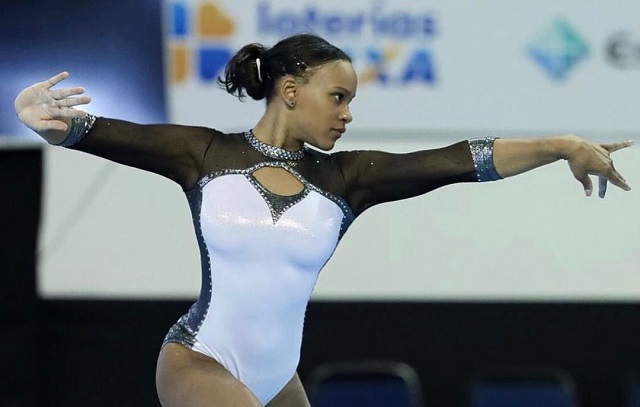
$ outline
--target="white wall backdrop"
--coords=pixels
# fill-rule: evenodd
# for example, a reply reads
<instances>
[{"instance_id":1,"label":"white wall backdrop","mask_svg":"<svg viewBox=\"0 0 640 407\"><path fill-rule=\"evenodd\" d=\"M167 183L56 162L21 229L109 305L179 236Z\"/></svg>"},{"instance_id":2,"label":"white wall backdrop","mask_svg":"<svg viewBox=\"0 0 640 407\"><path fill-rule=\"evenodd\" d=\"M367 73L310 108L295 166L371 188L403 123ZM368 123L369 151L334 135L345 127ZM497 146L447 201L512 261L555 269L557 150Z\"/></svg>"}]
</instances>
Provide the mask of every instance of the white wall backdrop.
<instances>
[{"instance_id":1,"label":"white wall backdrop","mask_svg":"<svg viewBox=\"0 0 640 407\"><path fill-rule=\"evenodd\" d=\"M640 3L620 0L562 1L400 1L207 1L185 0L165 3L167 92L172 122L206 125L229 131L250 128L263 110L262 102L237 103L213 83L222 66L220 58L248 42L272 43L293 30L313 31L350 50L362 82L352 108L355 119L337 149L378 149L400 151L439 147L464 138L490 134L504 137L573 131L595 140L640 139L640 28L637 22ZM564 164L560 162L514 178L490 184L454 185L414 199L373 208L356 221L322 274L315 291L315 298L574 300L640 300L640 146L615 153L617 167L635 190L626 193L610 186L607 199L587 198ZM41 295L48 297L155 297L194 298L200 286L199 260L187 203L177 186L156 176L70 151L46 148L46 184L38 284ZM199 17L207 21L198 29Z\"/></svg>"}]
</instances>

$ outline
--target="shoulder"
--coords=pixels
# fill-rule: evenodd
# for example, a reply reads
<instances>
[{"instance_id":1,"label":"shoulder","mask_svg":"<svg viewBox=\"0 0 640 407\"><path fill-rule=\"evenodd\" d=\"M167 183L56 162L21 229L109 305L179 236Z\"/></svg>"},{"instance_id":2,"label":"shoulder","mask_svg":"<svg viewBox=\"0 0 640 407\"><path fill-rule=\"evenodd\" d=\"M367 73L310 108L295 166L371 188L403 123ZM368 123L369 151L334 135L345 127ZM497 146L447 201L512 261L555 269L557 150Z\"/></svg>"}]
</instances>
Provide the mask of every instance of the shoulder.
<instances>
[{"instance_id":1,"label":"shoulder","mask_svg":"<svg viewBox=\"0 0 640 407\"><path fill-rule=\"evenodd\" d=\"M317 161L319 163L332 164L336 164L340 165L356 159L364 152L356 150L352 151L348 150L344 151L331 152L329 153L310 148L307 148L307 154Z\"/></svg>"},{"instance_id":2,"label":"shoulder","mask_svg":"<svg viewBox=\"0 0 640 407\"><path fill-rule=\"evenodd\" d=\"M344 152L326 152L307 147L307 152L306 156L307 162L313 169L332 174L337 175L342 172L342 162L345 158Z\"/></svg>"},{"instance_id":3,"label":"shoulder","mask_svg":"<svg viewBox=\"0 0 640 407\"><path fill-rule=\"evenodd\" d=\"M306 154L313 159L320 162L326 162L332 159L332 154L323 152L318 150L314 148L306 147Z\"/></svg>"},{"instance_id":4,"label":"shoulder","mask_svg":"<svg viewBox=\"0 0 640 407\"><path fill-rule=\"evenodd\" d=\"M222 138L229 134L217 129L203 126L189 125L171 124L166 126L175 129L176 132L186 135L205 137L212 138Z\"/></svg>"},{"instance_id":5,"label":"shoulder","mask_svg":"<svg viewBox=\"0 0 640 407\"><path fill-rule=\"evenodd\" d=\"M230 149L237 148L244 143L244 138L243 133L233 132L227 132L214 128L199 126L178 126L179 130L186 140L190 140L196 143L198 139L207 143L207 150L212 149Z\"/></svg>"},{"instance_id":6,"label":"shoulder","mask_svg":"<svg viewBox=\"0 0 640 407\"><path fill-rule=\"evenodd\" d=\"M345 172L349 173L361 167L362 163L369 162L373 160L378 152L363 150L345 150L341 151L333 152L330 154L325 154L325 159L333 164L333 166L340 170L340 172L344 174Z\"/></svg>"},{"instance_id":7,"label":"shoulder","mask_svg":"<svg viewBox=\"0 0 640 407\"><path fill-rule=\"evenodd\" d=\"M353 172L353 168L357 166L358 158L361 152L359 151L348 151L326 152L307 147L306 167L314 174L313 178L322 180L334 184L336 180L341 180L344 184L345 176Z\"/></svg>"}]
</instances>

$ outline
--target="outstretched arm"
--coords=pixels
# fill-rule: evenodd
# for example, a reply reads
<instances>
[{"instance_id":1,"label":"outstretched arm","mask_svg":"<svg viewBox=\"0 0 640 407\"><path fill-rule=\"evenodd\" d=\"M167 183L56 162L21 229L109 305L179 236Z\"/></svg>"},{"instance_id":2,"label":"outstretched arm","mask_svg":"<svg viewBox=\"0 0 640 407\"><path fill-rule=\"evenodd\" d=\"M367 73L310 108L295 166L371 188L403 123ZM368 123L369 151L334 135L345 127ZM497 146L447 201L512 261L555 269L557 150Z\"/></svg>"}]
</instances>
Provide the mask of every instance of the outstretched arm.
<instances>
[{"instance_id":1,"label":"outstretched arm","mask_svg":"<svg viewBox=\"0 0 640 407\"><path fill-rule=\"evenodd\" d=\"M601 144L591 142L572 134L555 137L522 139L497 139L494 143L493 160L496 171L503 177L510 177L550 163L562 159L567 160L571 171L576 179L583 185L586 195L590 196L594 188L589 175L595 175L599 177L599 196L604 197L606 191L607 181L627 191L631 189L614 166L610 154L618 150L633 145L633 141L629 141Z\"/></svg>"},{"instance_id":2,"label":"outstretched arm","mask_svg":"<svg viewBox=\"0 0 640 407\"><path fill-rule=\"evenodd\" d=\"M84 89L80 87L61 89L51 89L70 75L65 71L47 80L28 87L19 93L14 102L16 113L22 122L51 144L61 145L102 157L110 160L165 176L177 182L185 189L192 187L199 177L204 156L216 132L208 128L171 125L145 125L119 120L95 117L74 107L90 103L90 98L83 95Z\"/></svg>"},{"instance_id":3,"label":"outstretched arm","mask_svg":"<svg viewBox=\"0 0 640 407\"><path fill-rule=\"evenodd\" d=\"M630 141L607 144L596 144L574 135L555 137L519 139L478 139L457 143L447 147L404 154L395 154L372 151L343 152L334 154L337 159L345 181L345 195L356 215L376 204L417 196L445 185L460 182L488 181L513 176L561 159L566 159L575 178L583 184L587 195L591 195L592 187L589 175L600 176L600 196L604 197L607 181L625 190L631 189L614 167L609 153L634 144Z\"/></svg>"}]
</instances>

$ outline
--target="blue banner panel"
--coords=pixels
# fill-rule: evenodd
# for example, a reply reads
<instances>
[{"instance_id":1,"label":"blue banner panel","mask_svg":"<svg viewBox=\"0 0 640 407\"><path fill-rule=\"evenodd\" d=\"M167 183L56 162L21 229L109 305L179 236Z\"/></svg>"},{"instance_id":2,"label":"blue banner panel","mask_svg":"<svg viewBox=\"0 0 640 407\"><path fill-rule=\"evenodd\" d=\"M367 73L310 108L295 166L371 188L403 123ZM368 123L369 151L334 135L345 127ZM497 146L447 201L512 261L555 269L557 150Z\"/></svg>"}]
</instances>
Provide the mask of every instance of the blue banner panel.
<instances>
[{"instance_id":1,"label":"blue banner panel","mask_svg":"<svg viewBox=\"0 0 640 407\"><path fill-rule=\"evenodd\" d=\"M130 2L116 2L105 0L86 2L67 0L50 1L40 0L3 2L3 10L0 16L0 138L35 139L36 135L21 124L16 118L13 107L13 100L20 90L32 83L46 79L62 71L68 71L71 75L63 86L85 86L87 94L94 100L86 109L95 114L140 122L162 122L166 120L164 99L161 2L156 0L141 0Z\"/></svg>"}]
</instances>

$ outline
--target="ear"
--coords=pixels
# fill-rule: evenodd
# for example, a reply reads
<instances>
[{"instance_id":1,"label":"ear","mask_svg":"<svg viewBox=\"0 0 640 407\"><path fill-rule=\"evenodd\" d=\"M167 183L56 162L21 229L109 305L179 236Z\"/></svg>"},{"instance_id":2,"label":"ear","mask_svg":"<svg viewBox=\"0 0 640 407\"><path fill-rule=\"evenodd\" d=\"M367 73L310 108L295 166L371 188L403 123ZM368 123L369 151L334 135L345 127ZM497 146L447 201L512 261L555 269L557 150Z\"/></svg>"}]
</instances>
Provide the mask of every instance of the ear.
<instances>
[{"instance_id":1,"label":"ear","mask_svg":"<svg viewBox=\"0 0 640 407\"><path fill-rule=\"evenodd\" d=\"M297 79L290 75L285 75L282 79L279 86L279 93L280 97L286 105L291 106L295 105L296 100L298 92L298 84Z\"/></svg>"}]
</instances>

